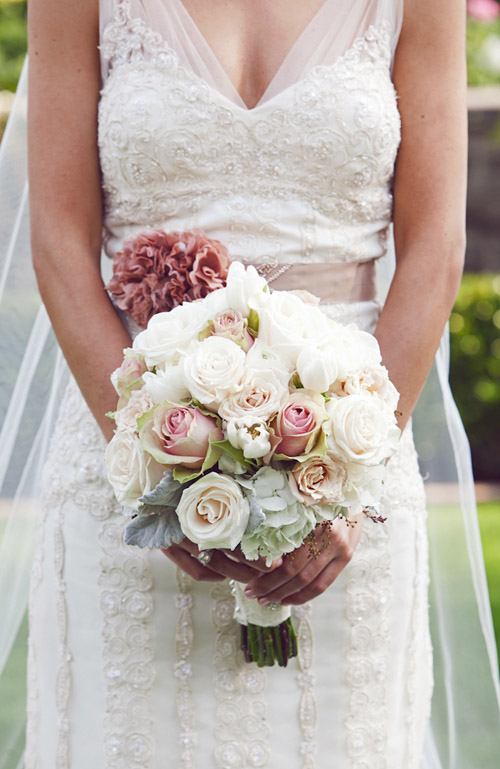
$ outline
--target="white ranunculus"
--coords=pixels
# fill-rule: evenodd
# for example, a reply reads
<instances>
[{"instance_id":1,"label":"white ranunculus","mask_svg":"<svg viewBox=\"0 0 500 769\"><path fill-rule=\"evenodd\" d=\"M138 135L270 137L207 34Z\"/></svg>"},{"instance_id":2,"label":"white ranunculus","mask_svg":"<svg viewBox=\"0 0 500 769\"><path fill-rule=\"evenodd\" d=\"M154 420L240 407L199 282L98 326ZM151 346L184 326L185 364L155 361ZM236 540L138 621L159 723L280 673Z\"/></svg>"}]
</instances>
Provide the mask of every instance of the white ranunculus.
<instances>
[{"instance_id":1,"label":"white ranunculus","mask_svg":"<svg viewBox=\"0 0 500 769\"><path fill-rule=\"evenodd\" d=\"M155 404L165 401L178 405L185 405L191 401L191 396L185 382L182 360L178 365L165 367L157 370L155 374L148 372L143 375L144 384L143 389L151 398Z\"/></svg>"},{"instance_id":2,"label":"white ranunculus","mask_svg":"<svg viewBox=\"0 0 500 769\"><path fill-rule=\"evenodd\" d=\"M232 478L212 471L198 480L184 490L177 511L182 531L188 538L202 549L217 548L228 548L232 550L239 544L247 526L250 512L248 502L239 485Z\"/></svg>"},{"instance_id":3,"label":"white ranunculus","mask_svg":"<svg viewBox=\"0 0 500 769\"><path fill-rule=\"evenodd\" d=\"M334 398L327 403L326 410L330 417L324 426L329 449L333 455L347 462L356 462L365 465L378 464L395 452L399 444L400 433L394 414L381 399L368 395L351 395L344 397Z\"/></svg>"},{"instance_id":4,"label":"white ranunculus","mask_svg":"<svg viewBox=\"0 0 500 769\"><path fill-rule=\"evenodd\" d=\"M278 354L295 366L299 355L304 348L311 345L319 346L327 342L331 335L331 322L319 307L304 304L298 296L286 291L273 291L264 306L257 308L259 319L258 339L270 347Z\"/></svg>"},{"instance_id":5,"label":"white ranunculus","mask_svg":"<svg viewBox=\"0 0 500 769\"><path fill-rule=\"evenodd\" d=\"M337 380L339 372L338 360L329 346L322 349L312 346L303 348L297 359L297 372L304 387L311 390L322 393L326 392L333 383Z\"/></svg>"},{"instance_id":6,"label":"white ranunculus","mask_svg":"<svg viewBox=\"0 0 500 769\"><path fill-rule=\"evenodd\" d=\"M187 387L194 398L210 409L216 411L223 400L239 381L242 377L245 359L245 354L241 348L233 342L221 337L211 336L196 345L183 361L184 376Z\"/></svg>"},{"instance_id":7,"label":"white ranunculus","mask_svg":"<svg viewBox=\"0 0 500 769\"><path fill-rule=\"evenodd\" d=\"M231 445L238 449L241 449L245 458L250 459L262 458L271 451L270 434L265 421L254 418L251 414L247 414L231 420L225 423L224 430Z\"/></svg>"},{"instance_id":8,"label":"white ranunculus","mask_svg":"<svg viewBox=\"0 0 500 769\"><path fill-rule=\"evenodd\" d=\"M240 381L222 402L219 408L219 414L226 421L250 414L254 419L267 421L279 411L288 394L288 389L284 387L277 375L271 370L264 370L260 371L253 369L246 368Z\"/></svg>"},{"instance_id":9,"label":"white ranunculus","mask_svg":"<svg viewBox=\"0 0 500 769\"><path fill-rule=\"evenodd\" d=\"M137 419L152 408L154 403L151 397L144 389L132 391L130 398L125 406L116 412L115 419L118 430L122 430L137 431Z\"/></svg>"},{"instance_id":10,"label":"white ranunculus","mask_svg":"<svg viewBox=\"0 0 500 769\"><path fill-rule=\"evenodd\" d=\"M150 320L146 329L136 336L133 342L133 349L144 357L149 368L163 364L172 364L177 362L193 341L198 339L200 334L207 328L210 318L210 312L207 305L203 302L194 302L181 304L168 312L155 314Z\"/></svg>"},{"instance_id":11,"label":"white ranunculus","mask_svg":"<svg viewBox=\"0 0 500 769\"><path fill-rule=\"evenodd\" d=\"M328 344L329 353L337 359L339 369L337 378L342 381L351 375L355 375L364 369L374 367L381 363L381 355L378 342L374 336L360 329L354 324L343 326L335 322L336 332L331 334Z\"/></svg>"},{"instance_id":12,"label":"white ranunculus","mask_svg":"<svg viewBox=\"0 0 500 769\"><path fill-rule=\"evenodd\" d=\"M284 388L288 389L289 382L293 372L293 368L289 361L281 356L274 350L259 339L256 339L246 356L245 367L258 371L268 371L272 370L281 383Z\"/></svg>"},{"instance_id":13,"label":"white ranunculus","mask_svg":"<svg viewBox=\"0 0 500 769\"><path fill-rule=\"evenodd\" d=\"M235 261L230 265L226 282L226 293L225 297L228 307L241 313L244 317L248 317L251 308L250 303L253 297L258 305L267 298L268 294L263 291L267 285L264 278L259 275L253 266L248 266L246 269L242 263Z\"/></svg>"},{"instance_id":14,"label":"white ranunculus","mask_svg":"<svg viewBox=\"0 0 500 769\"><path fill-rule=\"evenodd\" d=\"M153 490L159 482L165 471L164 467L159 464L143 451L138 438L134 432L119 430L108 444L105 453L105 459L108 477L119 503L126 507L137 510L139 505L138 499Z\"/></svg>"}]
</instances>

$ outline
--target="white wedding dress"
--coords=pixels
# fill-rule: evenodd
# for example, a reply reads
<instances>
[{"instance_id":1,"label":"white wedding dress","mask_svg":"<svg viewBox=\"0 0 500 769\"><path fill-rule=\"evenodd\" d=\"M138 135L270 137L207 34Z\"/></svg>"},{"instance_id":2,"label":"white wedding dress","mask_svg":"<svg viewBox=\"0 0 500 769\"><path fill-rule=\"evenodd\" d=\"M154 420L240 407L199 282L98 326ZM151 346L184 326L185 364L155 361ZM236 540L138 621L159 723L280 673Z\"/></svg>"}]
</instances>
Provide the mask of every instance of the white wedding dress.
<instances>
[{"instance_id":1,"label":"white wedding dress","mask_svg":"<svg viewBox=\"0 0 500 769\"><path fill-rule=\"evenodd\" d=\"M404 431L399 452L389 463L382 513L388 517L384 526L366 521L352 561L322 596L294 611L300 654L287 668L259 669L242 661L229 584L194 583L161 554L124 546L122 536L126 520L106 480L103 463L104 441L74 382L63 400L44 475L43 508L31 585L26 769L247 769L418 769L432 693L432 659L428 623L428 563L425 498L410 428ZM112 256L126 236L154 226L173 231L200 228L228 245L232 257L253 261L331 263L332 281L339 262L367 262L385 254L391 217L391 182L401 128L390 68L402 14L402 0L327 0L309 23L256 108L247 109L179 0L101 0L101 46L103 85L99 109L99 143L105 198L105 249ZM327 305L330 316L373 331L380 308L375 298Z\"/></svg>"}]
</instances>

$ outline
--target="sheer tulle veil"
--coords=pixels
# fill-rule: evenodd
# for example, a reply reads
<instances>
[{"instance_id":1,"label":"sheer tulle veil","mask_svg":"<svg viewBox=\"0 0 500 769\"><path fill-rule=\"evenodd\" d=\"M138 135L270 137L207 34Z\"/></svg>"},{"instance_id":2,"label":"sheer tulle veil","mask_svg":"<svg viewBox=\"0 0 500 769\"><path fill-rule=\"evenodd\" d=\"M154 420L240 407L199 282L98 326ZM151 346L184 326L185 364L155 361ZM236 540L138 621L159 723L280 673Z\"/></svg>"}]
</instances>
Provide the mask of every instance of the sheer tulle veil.
<instances>
[{"instance_id":1,"label":"sheer tulle veil","mask_svg":"<svg viewBox=\"0 0 500 769\"><path fill-rule=\"evenodd\" d=\"M448 385L449 341L445 330L436 359L413 420L422 471L429 485L429 526L431 565L430 597L435 686L423 766L427 769L495 769L500 753L500 695L496 649L479 532L468 442ZM0 697L7 697L13 646L26 613L30 571L43 483L43 467L60 397L70 376L38 293L30 256L26 146L27 70L25 65L0 151L0 342L1 380L0 407L2 421L0 447ZM261 100L266 100L296 80L308 69L334 60L352 45L360 30L386 17L398 32L402 12L403 0L326 0L314 22L288 55ZM183 60L184 67L188 65L234 101L240 98L205 42L197 37L196 27L187 25L181 0L157 3L131 0L139 15L155 24ZM10 765L15 752L22 752L24 721L24 701L12 699L10 737L0 756L0 769ZM392 247L379 262L379 294L382 302L394 271L395 251ZM315 38L328 23L337 27L339 34L330 36L328 50ZM101 27L105 26L112 1L101 1ZM436 500L435 488L447 483L448 497Z\"/></svg>"}]
</instances>

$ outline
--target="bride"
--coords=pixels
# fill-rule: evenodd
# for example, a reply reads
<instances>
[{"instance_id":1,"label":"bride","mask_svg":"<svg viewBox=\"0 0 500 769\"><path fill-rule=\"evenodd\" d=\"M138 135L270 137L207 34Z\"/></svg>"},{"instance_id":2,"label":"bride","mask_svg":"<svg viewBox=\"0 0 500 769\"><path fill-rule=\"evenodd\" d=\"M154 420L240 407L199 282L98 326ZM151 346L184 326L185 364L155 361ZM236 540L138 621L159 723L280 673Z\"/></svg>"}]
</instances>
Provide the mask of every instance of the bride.
<instances>
[{"instance_id":1,"label":"bride","mask_svg":"<svg viewBox=\"0 0 500 769\"><path fill-rule=\"evenodd\" d=\"M466 124L463 2L437 4L431 0L239 0L84 0L31 0L29 11L29 160L32 254L40 291L72 376L63 396L43 473L42 508L31 586L26 769L155 769L162 766L375 769L494 766L497 753L498 690L491 676L491 622L487 615L468 646L478 653L456 672L451 655L460 645L451 593L441 592L436 625L454 634L435 650L433 730L427 730L434 682L428 606L428 556L425 497L413 440L410 418L432 364L458 287L463 264L466 173ZM382 525L331 526L330 545L313 561L304 547L270 568L215 552L209 564L199 563L197 548L186 541L163 552L145 552L123 545L124 518L104 477L103 454L113 426L105 414L117 406L109 375L120 363L132 331L102 290L101 249L111 258L127 237L154 228L183 231L197 227L228 245L231 256L278 273L280 264L293 265L271 285L287 288L293 279L320 297L329 316L375 333L392 380L400 392L401 447L388 463ZM247 593L263 603L279 602L293 605L301 649L295 665L265 672L243 662L238 649L228 577L247 583ZM375 264L389 253L392 223L397 266L382 310L375 292ZM489 708L468 714L477 688ZM480 565L462 589L485 578ZM449 523L436 541L445 555Z\"/></svg>"}]
</instances>

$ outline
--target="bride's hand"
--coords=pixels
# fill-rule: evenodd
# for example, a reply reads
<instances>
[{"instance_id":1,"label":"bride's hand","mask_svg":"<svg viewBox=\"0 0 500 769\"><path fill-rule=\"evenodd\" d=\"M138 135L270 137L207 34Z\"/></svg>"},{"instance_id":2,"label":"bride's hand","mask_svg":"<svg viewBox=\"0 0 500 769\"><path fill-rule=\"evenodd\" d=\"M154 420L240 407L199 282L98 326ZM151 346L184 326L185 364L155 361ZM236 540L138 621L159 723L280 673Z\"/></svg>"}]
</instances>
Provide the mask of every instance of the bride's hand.
<instances>
[{"instance_id":1,"label":"bride's hand","mask_svg":"<svg viewBox=\"0 0 500 769\"><path fill-rule=\"evenodd\" d=\"M246 587L245 594L250 598L258 598L261 605L278 602L282 604L303 604L324 592L337 577L350 560L360 537L363 523L363 515L353 519L353 525L348 525L344 519L336 519L327 527L317 526L305 543L292 553L284 557L282 565L269 574L256 576Z\"/></svg>"},{"instance_id":2,"label":"bride's hand","mask_svg":"<svg viewBox=\"0 0 500 769\"><path fill-rule=\"evenodd\" d=\"M203 565L198 559L200 548L186 537L177 545L172 545L168 548L161 548L163 553L168 557L181 569L197 581L221 581L227 578L246 583L250 582L265 573L269 573L282 564L282 559L275 561L270 567L266 566L264 557L249 563L238 548L234 551L212 550L209 564Z\"/></svg>"}]
</instances>

